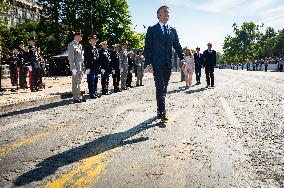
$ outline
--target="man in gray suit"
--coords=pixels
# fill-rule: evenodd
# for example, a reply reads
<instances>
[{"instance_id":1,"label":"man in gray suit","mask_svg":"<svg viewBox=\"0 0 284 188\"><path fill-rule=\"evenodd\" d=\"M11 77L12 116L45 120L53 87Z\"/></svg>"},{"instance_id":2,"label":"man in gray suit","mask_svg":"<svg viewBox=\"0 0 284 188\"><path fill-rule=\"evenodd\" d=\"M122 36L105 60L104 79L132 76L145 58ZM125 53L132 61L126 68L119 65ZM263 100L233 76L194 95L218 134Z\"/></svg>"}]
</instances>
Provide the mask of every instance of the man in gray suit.
<instances>
[{"instance_id":1,"label":"man in gray suit","mask_svg":"<svg viewBox=\"0 0 284 188\"><path fill-rule=\"evenodd\" d=\"M74 103L80 103L82 102L82 98L81 93L80 86L83 73L83 68L84 52L81 44L80 43L81 39L82 41L81 30L75 30L71 33L73 33L74 39L68 46L68 58L70 66L70 70L72 71L72 90Z\"/></svg>"},{"instance_id":2,"label":"man in gray suit","mask_svg":"<svg viewBox=\"0 0 284 188\"><path fill-rule=\"evenodd\" d=\"M157 11L157 17L160 22L153 26L148 28L145 41L145 47L144 51L145 57L145 66L150 65L149 70L151 72L153 72L156 90L157 110L157 116L163 121L167 121L168 119L166 115L165 104L165 98L168 84L170 79L172 66L172 48L174 48L180 59L183 60L184 58L182 52L182 48L179 42L179 39L175 28L171 27L167 23L169 19L169 7L165 6L161 6Z\"/></svg>"},{"instance_id":3,"label":"man in gray suit","mask_svg":"<svg viewBox=\"0 0 284 188\"><path fill-rule=\"evenodd\" d=\"M120 52L121 66L121 88L122 90L126 90L126 88L127 90L126 85L128 70L128 59L127 55L128 41L125 41L125 42L122 47Z\"/></svg>"}]
</instances>

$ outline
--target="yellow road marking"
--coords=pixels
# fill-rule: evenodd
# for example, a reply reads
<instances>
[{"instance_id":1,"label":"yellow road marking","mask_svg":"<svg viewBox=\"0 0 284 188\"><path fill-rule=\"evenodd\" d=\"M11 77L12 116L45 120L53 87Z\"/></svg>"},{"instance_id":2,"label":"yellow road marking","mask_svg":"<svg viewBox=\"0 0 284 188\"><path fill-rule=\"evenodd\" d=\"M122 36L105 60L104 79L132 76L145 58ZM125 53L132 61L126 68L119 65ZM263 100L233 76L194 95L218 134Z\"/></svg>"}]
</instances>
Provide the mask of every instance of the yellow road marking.
<instances>
[{"instance_id":1,"label":"yellow road marking","mask_svg":"<svg viewBox=\"0 0 284 188\"><path fill-rule=\"evenodd\" d=\"M0 157L2 157L6 155L10 152L16 149L21 147L21 146L36 142L38 140L46 136L51 132L54 132L69 126L70 125L64 124L63 124L53 127L49 130L45 132L37 134L32 136L26 137L17 141L6 145L0 148Z\"/></svg>"},{"instance_id":2,"label":"yellow road marking","mask_svg":"<svg viewBox=\"0 0 284 188\"><path fill-rule=\"evenodd\" d=\"M82 165L79 166L68 173L64 175L58 179L44 186L46 188L51 188L72 187L91 187L95 182L98 178L98 177L112 160L111 158L107 158L108 154L113 153L115 149L112 149L112 150L104 152L95 156L87 158L82 161Z\"/></svg>"}]
</instances>

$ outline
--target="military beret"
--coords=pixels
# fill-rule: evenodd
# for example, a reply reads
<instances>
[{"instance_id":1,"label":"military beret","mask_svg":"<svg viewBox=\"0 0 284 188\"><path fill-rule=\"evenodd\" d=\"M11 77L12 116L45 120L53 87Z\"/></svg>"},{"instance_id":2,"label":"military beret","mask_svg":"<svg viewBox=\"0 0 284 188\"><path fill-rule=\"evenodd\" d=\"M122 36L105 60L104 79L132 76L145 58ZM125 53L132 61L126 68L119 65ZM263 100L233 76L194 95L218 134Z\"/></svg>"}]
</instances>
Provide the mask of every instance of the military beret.
<instances>
[{"instance_id":1,"label":"military beret","mask_svg":"<svg viewBox=\"0 0 284 188\"><path fill-rule=\"evenodd\" d=\"M107 45L107 41L103 41L98 45L105 45L103 44Z\"/></svg>"},{"instance_id":2,"label":"military beret","mask_svg":"<svg viewBox=\"0 0 284 188\"><path fill-rule=\"evenodd\" d=\"M117 48L121 46L119 44L115 44L111 46L115 47L113 48Z\"/></svg>"},{"instance_id":3,"label":"military beret","mask_svg":"<svg viewBox=\"0 0 284 188\"><path fill-rule=\"evenodd\" d=\"M18 44L19 45L23 45L25 43L23 41L19 41Z\"/></svg>"},{"instance_id":4,"label":"military beret","mask_svg":"<svg viewBox=\"0 0 284 188\"><path fill-rule=\"evenodd\" d=\"M30 37L29 36L28 41L35 40L35 37Z\"/></svg>"},{"instance_id":5,"label":"military beret","mask_svg":"<svg viewBox=\"0 0 284 188\"><path fill-rule=\"evenodd\" d=\"M81 32L81 30L80 29L76 29L72 31L72 34L75 35L82 35Z\"/></svg>"},{"instance_id":6,"label":"military beret","mask_svg":"<svg viewBox=\"0 0 284 188\"><path fill-rule=\"evenodd\" d=\"M96 35L89 35L88 38L88 40L93 39L97 39Z\"/></svg>"}]
</instances>

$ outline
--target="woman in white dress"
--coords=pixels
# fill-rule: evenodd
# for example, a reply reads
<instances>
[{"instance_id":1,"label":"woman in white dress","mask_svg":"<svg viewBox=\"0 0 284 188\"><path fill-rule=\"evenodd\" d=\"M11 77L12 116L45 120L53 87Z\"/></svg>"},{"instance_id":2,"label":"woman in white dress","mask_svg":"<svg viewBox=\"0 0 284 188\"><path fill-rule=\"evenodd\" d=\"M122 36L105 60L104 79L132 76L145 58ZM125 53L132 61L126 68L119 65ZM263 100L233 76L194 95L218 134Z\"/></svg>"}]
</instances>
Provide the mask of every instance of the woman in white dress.
<instances>
[{"instance_id":1,"label":"woman in white dress","mask_svg":"<svg viewBox=\"0 0 284 188\"><path fill-rule=\"evenodd\" d=\"M185 53L184 59L185 61L183 64L183 65L182 69L185 75L186 87L191 87L192 83L192 76L195 69L195 64L193 55L191 50L189 49L187 49Z\"/></svg>"}]
</instances>

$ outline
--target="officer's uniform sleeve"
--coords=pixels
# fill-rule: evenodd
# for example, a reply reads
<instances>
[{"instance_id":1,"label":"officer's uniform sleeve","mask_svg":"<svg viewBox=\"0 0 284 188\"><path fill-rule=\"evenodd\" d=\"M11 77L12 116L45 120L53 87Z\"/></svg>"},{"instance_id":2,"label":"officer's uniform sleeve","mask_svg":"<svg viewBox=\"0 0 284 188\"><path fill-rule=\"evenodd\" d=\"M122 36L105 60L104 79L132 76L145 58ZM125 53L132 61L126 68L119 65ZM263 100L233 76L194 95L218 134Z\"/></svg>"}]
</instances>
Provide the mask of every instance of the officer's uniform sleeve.
<instances>
[{"instance_id":1,"label":"officer's uniform sleeve","mask_svg":"<svg viewBox=\"0 0 284 188\"><path fill-rule=\"evenodd\" d=\"M90 62L91 64L90 60L91 62L92 53L92 49L87 46L84 50L84 65L86 70L89 69L90 69Z\"/></svg>"},{"instance_id":2,"label":"officer's uniform sleeve","mask_svg":"<svg viewBox=\"0 0 284 188\"><path fill-rule=\"evenodd\" d=\"M71 42L68 46L68 58L70 66L70 70L73 71L71 70L76 69L75 63L74 60L74 51L75 49L72 43Z\"/></svg>"},{"instance_id":3,"label":"officer's uniform sleeve","mask_svg":"<svg viewBox=\"0 0 284 188\"><path fill-rule=\"evenodd\" d=\"M145 42L144 53L145 61L144 68L151 64L152 52L153 42L153 38L152 27L149 27L146 34Z\"/></svg>"},{"instance_id":4,"label":"officer's uniform sleeve","mask_svg":"<svg viewBox=\"0 0 284 188\"><path fill-rule=\"evenodd\" d=\"M174 36L173 47L174 48L179 58L182 60L184 59L184 56L182 52L182 48L179 42L179 39L177 34L176 29L173 29L175 37Z\"/></svg>"}]
</instances>

